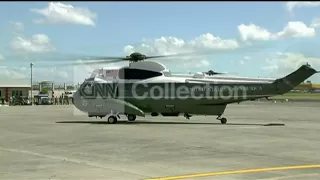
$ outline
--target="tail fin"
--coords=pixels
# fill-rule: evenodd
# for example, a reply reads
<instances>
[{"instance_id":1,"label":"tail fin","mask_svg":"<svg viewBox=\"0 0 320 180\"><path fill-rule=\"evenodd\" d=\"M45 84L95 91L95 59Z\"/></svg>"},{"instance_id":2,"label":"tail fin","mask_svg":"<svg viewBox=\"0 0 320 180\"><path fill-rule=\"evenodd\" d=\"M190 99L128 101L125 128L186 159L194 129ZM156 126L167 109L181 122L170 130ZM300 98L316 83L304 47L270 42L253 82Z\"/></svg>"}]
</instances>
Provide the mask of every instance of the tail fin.
<instances>
[{"instance_id":1,"label":"tail fin","mask_svg":"<svg viewBox=\"0 0 320 180\"><path fill-rule=\"evenodd\" d=\"M288 92L293 89L300 84L313 75L318 72L314 69L308 64L304 65L303 64L300 68L288 75L282 78L277 79L272 83L276 86L277 90L277 94L283 94Z\"/></svg>"}]
</instances>

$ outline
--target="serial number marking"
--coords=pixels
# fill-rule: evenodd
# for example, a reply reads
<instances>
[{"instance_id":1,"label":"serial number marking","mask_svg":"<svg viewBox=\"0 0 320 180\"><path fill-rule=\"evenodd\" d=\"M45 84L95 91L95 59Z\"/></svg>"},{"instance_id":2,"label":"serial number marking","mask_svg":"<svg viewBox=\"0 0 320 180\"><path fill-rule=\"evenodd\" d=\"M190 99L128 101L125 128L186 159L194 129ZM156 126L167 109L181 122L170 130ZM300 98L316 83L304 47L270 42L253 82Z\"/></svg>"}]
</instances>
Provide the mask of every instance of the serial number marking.
<instances>
[{"instance_id":1,"label":"serial number marking","mask_svg":"<svg viewBox=\"0 0 320 180\"><path fill-rule=\"evenodd\" d=\"M232 86L234 87L226 86L217 87L219 86L215 87L199 87L191 88L191 91L203 91L218 92L222 90L237 89L239 90L254 91L258 90L261 91L263 90L262 86Z\"/></svg>"}]
</instances>

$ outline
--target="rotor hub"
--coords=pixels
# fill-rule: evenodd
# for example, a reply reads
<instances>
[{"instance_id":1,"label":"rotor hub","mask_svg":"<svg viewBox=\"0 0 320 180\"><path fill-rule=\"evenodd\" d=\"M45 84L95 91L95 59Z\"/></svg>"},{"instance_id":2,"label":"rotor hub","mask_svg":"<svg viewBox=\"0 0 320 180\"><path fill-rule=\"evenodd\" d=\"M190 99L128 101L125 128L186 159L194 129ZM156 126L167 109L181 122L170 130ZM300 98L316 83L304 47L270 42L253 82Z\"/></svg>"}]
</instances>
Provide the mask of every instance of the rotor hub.
<instances>
[{"instance_id":1,"label":"rotor hub","mask_svg":"<svg viewBox=\"0 0 320 180\"><path fill-rule=\"evenodd\" d=\"M138 52L133 52L135 53L130 54L131 61L140 61L146 59L146 56L145 55Z\"/></svg>"}]
</instances>

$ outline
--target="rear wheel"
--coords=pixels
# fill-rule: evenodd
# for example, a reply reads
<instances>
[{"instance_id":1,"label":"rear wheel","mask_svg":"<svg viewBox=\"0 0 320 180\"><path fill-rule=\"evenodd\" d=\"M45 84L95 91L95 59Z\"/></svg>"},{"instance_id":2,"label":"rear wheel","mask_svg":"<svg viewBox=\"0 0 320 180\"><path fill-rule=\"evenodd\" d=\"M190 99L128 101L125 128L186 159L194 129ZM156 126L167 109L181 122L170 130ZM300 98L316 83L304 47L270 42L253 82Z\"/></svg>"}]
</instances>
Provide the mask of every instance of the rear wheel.
<instances>
[{"instance_id":1,"label":"rear wheel","mask_svg":"<svg viewBox=\"0 0 320 180\"><path fill-rule=\"evenodd\" d=\"M136 115L133 115L129 114L128 116L127 114L128 121L135 121L136 119Z\"/></svg>"},{"instance_id":2,"label":"rear wheel","mask_svg":"<svg viewBox=\"0 0 320 180\"><path fill-rule=\"evenodd\" d=\"M221 124L226 124L227 123L227 119L225 118L221 118L221 120L220 118Z\"/></svg>"}]
</instances>

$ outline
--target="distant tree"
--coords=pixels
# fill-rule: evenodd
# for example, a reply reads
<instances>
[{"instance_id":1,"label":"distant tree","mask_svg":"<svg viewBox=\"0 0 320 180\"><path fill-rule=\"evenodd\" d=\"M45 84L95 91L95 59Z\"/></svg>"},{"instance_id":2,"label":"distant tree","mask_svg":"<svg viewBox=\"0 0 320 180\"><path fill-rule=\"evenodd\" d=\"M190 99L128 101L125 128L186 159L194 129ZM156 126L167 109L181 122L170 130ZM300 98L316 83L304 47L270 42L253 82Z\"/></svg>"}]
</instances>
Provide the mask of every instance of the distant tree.
<instances>
[{"instance_id":1,"label":"distant tree","mask_svg":"<svg viewBox=\"0 0 320 180\"><path fill-rule=\"evenodd\" d=\"M50 91L46 88L42 88L40 92L40 94L48 94L48 91Z\"/></svg>"},{"instance_id":2,"label":"distant tree","mask_svg":"<svg viewBox=\"0 0 320 180\"><path fill-rule=\"evenodd\" d=\"M67 86L66 89L70 90L74 89L74 86Z\"/></svg>"}]
</instances>

